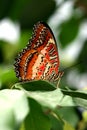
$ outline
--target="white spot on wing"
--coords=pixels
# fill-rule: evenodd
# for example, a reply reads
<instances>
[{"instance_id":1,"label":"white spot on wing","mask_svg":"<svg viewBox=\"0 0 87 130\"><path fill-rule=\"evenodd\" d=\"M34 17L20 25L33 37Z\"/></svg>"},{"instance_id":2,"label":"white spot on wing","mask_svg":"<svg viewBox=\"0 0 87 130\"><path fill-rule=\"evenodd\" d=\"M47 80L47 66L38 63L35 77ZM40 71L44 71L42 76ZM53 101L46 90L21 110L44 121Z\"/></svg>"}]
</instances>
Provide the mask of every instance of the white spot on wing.
<instances>
[{"instance_id":1,"label":"white spot on wing","mask_svg":"<svg viewBox=\"0 0 87 130\"><path fill-rule=\"evenodd\" d=\"M50 60L57 58L57 55L53 56L52 57L51 55Z\"/></svg>"},{"instance_id":2,"label":"white spot on wing","mask_svg":"<svg viewBox=\"0 0 87 130\"><path fill-rule=\"evenodd\" d=\"M48 44L52 43L55 44L55 43L54 39L52 39L50 38L48 42Z\"/></svg>"}]
</instances>

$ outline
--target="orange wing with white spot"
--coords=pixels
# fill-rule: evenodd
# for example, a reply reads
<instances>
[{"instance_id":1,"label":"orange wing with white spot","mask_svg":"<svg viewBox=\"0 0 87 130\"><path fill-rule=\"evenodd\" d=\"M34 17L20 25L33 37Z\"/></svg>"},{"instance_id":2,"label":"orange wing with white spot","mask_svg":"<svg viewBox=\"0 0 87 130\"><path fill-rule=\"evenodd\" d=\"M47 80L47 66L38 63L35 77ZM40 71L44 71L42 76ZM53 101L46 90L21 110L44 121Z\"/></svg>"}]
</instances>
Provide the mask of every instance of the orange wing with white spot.
<instances>
[{"instance_id":1,"label":"orange wing with white spot","mask_svg":"<svg viewBox=\"0 0 87 130\"><path fill-rule=\"evenodd\" d=\"M58 76L59 63L59 59L57 47L56 41L53 34L51 30L47 24L43 22L38 22L34 27L34 29L32 37L29 42L27 46L23 51L19 53L17 58L16 58L14 66L15 66L16 75L19 79L23 81L30 80L38 80L40 79L52 81L56 80Z\"/></svg>"}]
</instances>

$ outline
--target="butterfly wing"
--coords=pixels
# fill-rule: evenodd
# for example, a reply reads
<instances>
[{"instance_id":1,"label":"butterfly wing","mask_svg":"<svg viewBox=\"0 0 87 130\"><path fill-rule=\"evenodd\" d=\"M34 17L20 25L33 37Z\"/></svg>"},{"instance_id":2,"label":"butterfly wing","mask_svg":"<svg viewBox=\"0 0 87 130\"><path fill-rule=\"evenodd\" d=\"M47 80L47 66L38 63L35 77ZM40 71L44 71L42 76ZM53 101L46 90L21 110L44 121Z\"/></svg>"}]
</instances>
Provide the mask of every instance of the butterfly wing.
<instances>
[{"instance_id":1,"label":"butterfly wing","mask_svg":"<svg viewBox=\"0 0 87 130\"><path fill-rule=\"evenodd\" d=\"M28 47L21 52L16 60L15 65L16 74L19 79L24 80L34 80L42 79L51 80L57 78L58 74L59 62L58 52L56 42L53 34L51 30L47 24L43 22L38 22L34 27L33 35L27 46Z\"/></svg>"}]
</instances>

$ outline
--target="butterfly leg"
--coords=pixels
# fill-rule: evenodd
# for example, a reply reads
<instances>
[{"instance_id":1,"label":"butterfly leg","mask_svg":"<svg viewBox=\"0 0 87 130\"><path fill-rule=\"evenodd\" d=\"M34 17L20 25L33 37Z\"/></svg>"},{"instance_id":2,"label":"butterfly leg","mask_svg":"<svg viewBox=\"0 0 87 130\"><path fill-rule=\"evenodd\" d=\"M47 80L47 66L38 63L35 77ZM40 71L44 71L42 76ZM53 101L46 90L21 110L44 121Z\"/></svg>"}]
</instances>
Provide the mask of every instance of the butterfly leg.
<instances>
[{"instance_id":1,"label":"butterfly leg","mask_svg":"<svg viewBox=\"0 0 87 130\"><path fill-rule=\"evenodd\" d=\"M59 85L62 75L63 77L64 72L59 72L57 80L57 87L58 89Z\"/></svg>"}]
</instances>

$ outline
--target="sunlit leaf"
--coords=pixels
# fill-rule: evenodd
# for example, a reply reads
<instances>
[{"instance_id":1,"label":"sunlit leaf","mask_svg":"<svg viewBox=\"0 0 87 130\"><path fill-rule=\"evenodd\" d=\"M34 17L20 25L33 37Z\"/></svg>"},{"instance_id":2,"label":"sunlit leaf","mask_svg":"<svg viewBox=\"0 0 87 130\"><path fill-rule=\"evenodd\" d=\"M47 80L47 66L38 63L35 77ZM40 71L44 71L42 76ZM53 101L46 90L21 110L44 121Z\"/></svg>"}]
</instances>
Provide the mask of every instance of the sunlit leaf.
<instances>
[{"instance_id":1,"label":"sunlit leaf","mask_svg":"<svg viewBox=\"0 0 87 130\"><path fill-rule=\"evenodd\" d=\"M74 91L70 90L62 90L62 92L66 95L72 96L74 101L76 105L76 106L80 106L87 109L87 90Z\"/></svg>"},{"instance_id":2,"label":"sunlit leaf","mask_svg":"<svg viewBox=\"0 0 87 130\"><path fill-rule=\"evenodd\" d=\"M62 89L60 90L64 93L62 94L68 95L74 97L85 99L87 99L87 90L79 90L75 91L71 90L66 90Z\"/></svg>"},{"instance_id":3,"label":"sunlit leaf","mask_svg":"<svg viewBox=\"0 0 87 130\"><path fill-rule=\"evenodd\" d=\"M0 130L14 130L19 127L20 123L22 123L25 118L27 115L29 111L29 107L27 101L27 99L24 93L24 92L17 90L12 90L6 89L1 91L0 92Z\"/></svg>"},{"instance_id":4,"label":"sunlit leaf","mask_svg":"<svg viewBox=\"0 0 87 130\"><path fill-rule=\"evenodd\" d=\"M72 90L64 90L64 89L56 88L55 90L54 85L51 84L45 81L35 81L34 83L33 82L30 82L31 83L27 82L27 85L25 85L22 87L22 84L20 83L19 84L15 84L15 86L17 88L23 89L23 91L25 92L28 97L32 98L38 102L39 103L43 106L49 107L50 109L55 109L56 107L61 106L63 107L63 106L82 106L86 108L87 107L87 100L84 99L87 99L87 91L72 91ZM43 88L42 86L44 85L44 86L47 86L48 87L49 86L51 88L51 90L48 90L47 91L45 89L42 89L42 90L44 90L44 91L40 91L41 90L41 87ZM30 89L32 87L32 84L33 86L37 87L36 90L35 89ZM52 90L52 85L54 90ZM30 89L30 91L25 91ZM29 85L29 89L28 89L28 85ZM82 102L82 100L84 101ZM36 84L35 83L36 82ZM33 90L35 90L33 91ZM38 90L36 91L36 90ZM26 83L25 83L26 84ZM38 87L37 87L38 86ZM27 89L26 88L27 88ZM78 102L79 101L79 102Z\"/></svg>"},{"instance_id":5,"label":"sunlit leaf","mask_svg":"<svg viewBox=\"0 0 87 130\"><path fill-rule=\"evenodd\" d=\"M52 91L52 86L53 85L45 81L37 81L37 83L39 87L37 88L39 88L40 86L40 90L38 89L36 90L38 91L26 91L26 86L25 88L21 86L23 85L22 84L20 85L21 84L16 84L15 87L18 88L23 89L23 90L26 94L28 97L32 98L42 105L43 106L47 107L51 109L54 109L59 106L75 106L74 102L73 101L72 97L68 96L64 96L60 89L59 88ZM41 89L41 88L44 84L44 88L45 86L49 86L50 89L51 87L51 90L49 91L44 90L46 91L40 91ZM31 83L26 84L29 85L31 87L32 87ZM32 84L34 85L33 81ZM54 90L54 85L53 88Z\"/></svg>"},{"instance_id":6,"label":"sunlit leaf","mask_svg":"<svg viewBox=\"0 0 87 130\"><path fill-rule=\"evenodd\" d=\"M68 122L64 121L64 123L63 130L76 130L72 127L74 126L71 126Z\"/></svg>"}]
</instances>

